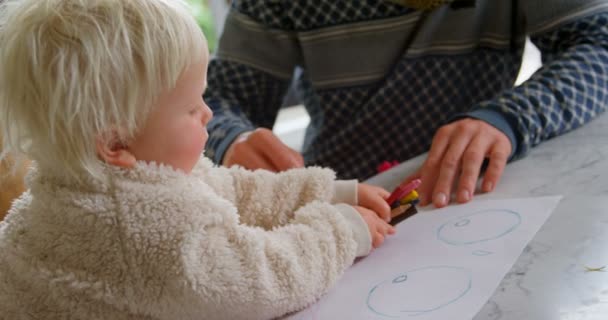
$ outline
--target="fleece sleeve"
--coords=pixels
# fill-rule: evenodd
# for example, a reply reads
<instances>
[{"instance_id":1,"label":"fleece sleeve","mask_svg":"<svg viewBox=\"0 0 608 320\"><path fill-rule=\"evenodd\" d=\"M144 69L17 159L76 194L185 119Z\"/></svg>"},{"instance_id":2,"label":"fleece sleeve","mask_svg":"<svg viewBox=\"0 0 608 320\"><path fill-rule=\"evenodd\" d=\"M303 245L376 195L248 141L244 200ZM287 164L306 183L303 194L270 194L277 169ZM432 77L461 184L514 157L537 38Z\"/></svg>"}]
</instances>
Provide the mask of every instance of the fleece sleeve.
<instances>
[{"instance_id":1,"label":"fleece sleeve","mask_svg":"<svg viewBox=\"0 0 608 320\"><path fill-rule=\"evenodd\" d=\"M335 205L317 201L309 203L296 210L293 219L289 224L268 230L239 223L235 207L225 207L226 201L212 195L205 200L206 205L196 212L190 213L183 211L179 203L161 203L162 208L178 208L165 216L172 222L142 226L145 233L137 233L137 237L125 237L138 243L124 245L137 250L128 255L133 264L144 264L140 276L144 280L136 282L146 286L159 282L158 296L151 296L152 302L145 301L147 313L156 319L272 319L304 308L317 300L333 286L353 262L358 252L369 250L370 243L360 243L351 219L356 219L355 212L344 214L341 209L352 210L345 205ZM168 253L167 259L157 261L159 257L165 257L164 251Z\"/></svg>"},{"instance_id":2,"label":"fleece sleeve","mask_svg":"<svg viewBox=\"0 0 608 320\"><path fill-rule=\"evenodd\" d=\"M218 225L211 227L189 242L184 252L198 253L190 257L193 261L186 261L186 281L192 285L183 289L188 301L201 307L199 311L205 314L221 314L224 319L271 319L302 308L312 303L333 286L348 266L352 264L360 245L357 241L350 223L346 223L343 215L337 213L335 207L326 203L314 202L297 210L292 223L269 231L244 225ZM206 265L200 269L200 261L207 261Z\"/></svg>"},{"instance_id":3,"label":"fleece sleeve","mask_svg":"<svg viewBox=\"0 0 608 320\"><path fill-rule=\"evenodd\" d=\"M356 180L346 181L336 181L334 172L328 169L311 167L303 169L295 169L279 173L275 173L263 170L252 171L239 168L229 169L234 189L234 203L243 222L252 225L261 226L266 229L285 224L294 218L294 212L307 203L317 200L325 202L340 203L355 205L357 200L357 184Z\"/></svg>"}]
</instances>

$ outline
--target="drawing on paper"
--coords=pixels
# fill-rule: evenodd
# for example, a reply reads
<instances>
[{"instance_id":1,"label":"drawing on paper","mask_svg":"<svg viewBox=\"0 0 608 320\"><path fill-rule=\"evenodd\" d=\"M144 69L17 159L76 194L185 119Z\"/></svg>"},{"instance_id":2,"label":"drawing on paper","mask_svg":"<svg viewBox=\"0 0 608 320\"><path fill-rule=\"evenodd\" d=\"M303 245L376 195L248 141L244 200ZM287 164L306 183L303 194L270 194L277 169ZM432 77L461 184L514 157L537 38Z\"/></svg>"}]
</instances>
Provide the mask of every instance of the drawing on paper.
<instances>
[{"instance_id":1,"label":"drawing on paper","mask_svg":"<svg viewBox=\"0 0 608 320\"><path fill-rule=\"evenodd\" d=\"M478 256L486 256L492 254L493 252L485 250L479 249L481 250L476 250L472 252L473 255Z\"/></svg>"},{"instance_id":2,"label":"drawing on paper","mask_svg":"<svg viewBox=\"0 0 608 320\"><path fill-rule=\"evenodd\" d=\"M505 209L488 209L451 220L441 225L437 231L437 238L445 243L456 246L480 243L500 238L510 233L518 227L521 223L521 216L517 212ZM473 252L474 255L487 255L493 252L482 250L477 253Z\"/></svg>"},{"instance_id":3,"label":"drawing on paper","mask_svg":"<svg viewBox=\"0 0 608 320\"><path fill-rule=\"evenodd\" d=\"M367 298L367 306L370 311L377 315L390 318L399 318L405 316L415 316L427 313L447 306L455 302L464 296L470 291L472 284L472 274L470 270L464 268L452 266L430 266L407 271L372 287Z\"/></svg>"},{"instance_id":4,"label":"drawing on paper","mask_svg":"<svg viewBox=\"0 0 608 320\"><path fill-rule=\"evenodd\" d=\"M545 197L541 198L475 201L467 204L438 209L435 214L424 214L399 225L399 232L386 244L347 270L341 281L317 303L288 318L302 320L335 319L370 320L419 320L472 319L482 305L487 301L520 254L522 250L550 215L562 197ZM596 266L590 266L589 270L596 270Z\"/></svg>"}]
</instances>

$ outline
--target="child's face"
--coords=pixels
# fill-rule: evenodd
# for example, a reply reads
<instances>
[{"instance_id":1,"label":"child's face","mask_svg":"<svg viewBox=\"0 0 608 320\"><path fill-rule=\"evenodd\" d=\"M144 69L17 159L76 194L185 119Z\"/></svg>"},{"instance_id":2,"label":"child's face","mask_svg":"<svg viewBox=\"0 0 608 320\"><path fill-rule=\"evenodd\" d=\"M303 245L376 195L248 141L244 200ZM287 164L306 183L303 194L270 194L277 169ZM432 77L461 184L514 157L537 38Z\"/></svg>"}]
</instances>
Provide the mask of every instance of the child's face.
<instances>
[{"instance_id":1,"label":"child's face","mask_svg":"<svg viewBox=\"0 0 608 320\"><path fill-rule=\"evenodd\" d=\"M140 132L127 148L136 160L161 163L183 171L189 173L200 157L208 137L206 126L212 116L212 112L203 100L202 95L206 87L207 59L202 59L205 61L193 65L186 70L177 81L175 88L162 94L144 126Z\"/></svg>"}]
</instances>

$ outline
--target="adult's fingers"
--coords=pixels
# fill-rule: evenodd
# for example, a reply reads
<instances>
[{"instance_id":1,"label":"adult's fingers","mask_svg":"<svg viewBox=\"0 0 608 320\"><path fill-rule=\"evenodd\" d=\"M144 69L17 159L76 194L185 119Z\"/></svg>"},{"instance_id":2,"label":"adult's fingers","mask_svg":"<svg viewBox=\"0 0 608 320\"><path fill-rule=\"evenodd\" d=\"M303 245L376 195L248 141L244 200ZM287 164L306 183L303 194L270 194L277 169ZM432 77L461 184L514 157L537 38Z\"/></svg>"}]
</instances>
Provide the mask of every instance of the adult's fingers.
<instances>
[{"instance_id":1,"label":"adult's fingers","mask_svg":"<svg viewBox=\"0 0 608 320\"><path fill-rule=\"evenodd\" d=\"M264 128L260 128L255 130L249 137L250 142L254 149L256 149L256 153L263 155L274 167L278 171L282 171L294 168L303 167L304 164L303 157L285 144L269 130Z\"/></svg>"},{"instance_id":2,"label":"adult's fingers","mask_svg":"<svg viewBox=\"0 0 608 320\"><path fill-rule=\"evenodd\" d=\"M248 169L253 170L262 169L274 172L277 172L278 170L273 163L268 160L264 155L254 152L250 152L247 157L247 161L242 166Z\"/></svg>"},{"instance_id":3,"label":"adult's fingers","mask_svg":"<svg viewBox=\"0 0 608 320\"><path fill-rule=\"evenodd\" d=\"M472 198L475 191L476 184L479 177L481 167L485 157L491 147L492 141L485 135L477 135L471 142L464 153L462 158L460 180L459 178L456 200L461 203L467 202Z\"/></svg>"},{"instance_id":4,"label":"adult's fingers","mask_svg":"<svg viewBox=\"0 0 608 320\"><path fill-rule=\"evenodd\" d=\"M439 174L439 170L444 154L446 151L450 142L451 132L451 127L441 127L435 135L430 149L428 155L419 172L422 183L418 189L419 190L421 205L424 206L430 203L432 198L432 192Z\"/></svg>"},{"instance_id":5,"label":"adult's fingers","mask_svg":"<svg viewBox=\"0 0 608 320\"><path fill-rule=\"evenodd\" d=\"M511 146L509 141L502 140L496 144L492 150L489 156L489 161L488 166L484 175L482 187L482 192L488 192L492 191L500 179L504 170L509 156L511 152Z\"/></svg>"},{"instance_id":6,"label":"adult's fingers","mask_svg":"<svg viewBox=\"0 0 608 320\"><path fill-rule=\"evenodd\" d=\"M471 142L472 136L472 132L465 130L462 131L455 131L455 136L450 139L450 144L442 159L438 178L436 181L433 191L433 204L438 208L446 206L449 203L453 185L460 171L462 155Z\"/></svg>"},{"instance_id":7,"label":"adult's fingers","mask_svg":"<svg viewBox=\"0 0 608 320\"><path fill-rule=\"evenodd\" d=\"M253 170L258 169L263 169L272 171L276 171L276 169L272 163L262 154L258 153L258 152L246 137L239 137L230 147L224 156L223 165L230 167L234 165L239 165L245 168ZM247 132L245 135L249 135Z\"/></svg>"},{"instance_id":8,"label":"adult's fingers","mask_svg":"<svg viewBox=\"0 0 608 320\"><path fill-rule=\"evenodd\" d=\"M271 170L275 172L297 167L303 167L303 159L301 155L282 143L269 129L261 128L254 131L245 133L238 137L232 144L226 152L223 162L225 166L240 165L250 170L261 169Z\"/></svg>"}]
</instances>

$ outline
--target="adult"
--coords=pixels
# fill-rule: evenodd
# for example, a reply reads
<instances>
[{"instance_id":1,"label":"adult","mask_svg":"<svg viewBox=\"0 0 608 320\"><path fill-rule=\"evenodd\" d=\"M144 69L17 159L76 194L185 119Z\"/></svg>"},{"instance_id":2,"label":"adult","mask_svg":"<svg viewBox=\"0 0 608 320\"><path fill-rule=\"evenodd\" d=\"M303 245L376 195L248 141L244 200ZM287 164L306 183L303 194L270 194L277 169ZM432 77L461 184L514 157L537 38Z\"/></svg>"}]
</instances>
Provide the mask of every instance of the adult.
<instances>
[{"instance_id":1,"label":"adult","mask_svg":"<svg viewBox=\"0 0 608 320\"><path fill-rule=\"evenodd\" d=\"M454 191L459 202L470 201L484 160L488 161L482 185L484 193L494 189L508 161L523 156L536 144L583 125L605 110L608 104L608 0L516 0L394 1L372 0L245 1L235 0L228 15L217 53L209 67L208 88L204 98L214 111L206 154L218 163L279 171L305 164L332 167L340 177L365 179L376 173L376 166L386 160L403 161L429 150L428 156L416 176L422 177L421 196L423 205L431 202L438 207L445 206ZM297 80L297 91L311 118L301 155L280 142L270 131L296 66L304 70ZM517 87L513 86L520 66L526 35L542 53L543 65L530 79Z\"/></svg>"}]
</instances>

